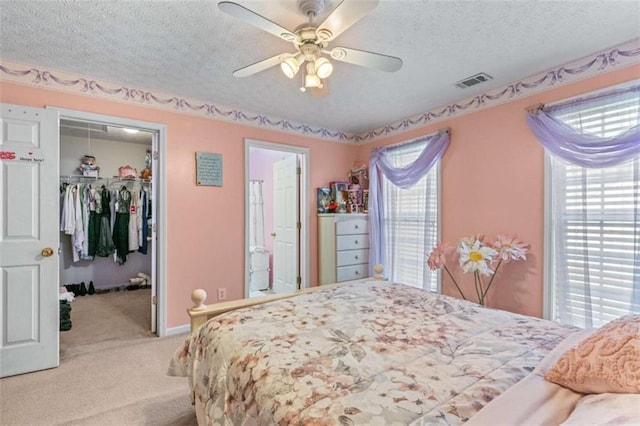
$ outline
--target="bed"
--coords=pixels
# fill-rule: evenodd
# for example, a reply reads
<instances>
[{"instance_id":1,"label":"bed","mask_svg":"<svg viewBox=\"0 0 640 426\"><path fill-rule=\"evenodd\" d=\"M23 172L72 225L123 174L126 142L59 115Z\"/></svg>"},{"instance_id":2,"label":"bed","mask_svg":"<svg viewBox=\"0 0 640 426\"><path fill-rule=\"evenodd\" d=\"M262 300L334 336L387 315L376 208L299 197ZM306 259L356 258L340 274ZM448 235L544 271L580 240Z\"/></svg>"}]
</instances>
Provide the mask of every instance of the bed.
<instances>
[{"instance_id":1,"label":"bed","mask_svg":"<svg viewBox=\"0 0 640 426\"><path fill-rule=\"evenodd\" d=\"M584 332L548 321L483 307L477 304L378 279L305 289L301 294L272 296L267 303L255 299L218 305L207 311L200 305L191 310L193 331L170 361L169 374L188 377L199 425L364 425L499 424L557 424L567 420L582 398L582 394L543 380L545 371L573 341L579 340ZM202 294L194 292L196 306L202 303ZM627 407L635 407L635 401L624 401Z\"/></svg>"}]
</instances>

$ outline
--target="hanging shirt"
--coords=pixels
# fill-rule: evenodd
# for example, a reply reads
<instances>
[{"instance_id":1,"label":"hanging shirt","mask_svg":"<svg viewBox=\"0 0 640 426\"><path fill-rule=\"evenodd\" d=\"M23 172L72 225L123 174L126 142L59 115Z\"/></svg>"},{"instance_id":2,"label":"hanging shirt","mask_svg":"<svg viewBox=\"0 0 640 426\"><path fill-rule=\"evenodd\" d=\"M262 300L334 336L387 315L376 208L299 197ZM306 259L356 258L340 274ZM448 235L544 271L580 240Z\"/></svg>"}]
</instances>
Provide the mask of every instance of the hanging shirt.
<instances>
[{"instance_id":1,"label":"hanging shirt","mask_svg":"<svg viewBox=\"0 0 640 426\"><path fill-rule=\"evenodd\" d=\"M75 228L75 213L73 193L72 188L76 185L68 185L65 190L62 206L61 221L61 226L60 230L69 235L73 235Z\"/></svg>"},{"instance_id":2,"label":"hanging shirt","mask_svg":"<svg viewBox=\"0 0 640 426\"><path fill-rule=\"evenodd\" d=\"M90 204L90 185L82 185L80 192L81 207L82 221L82 244L81 249L79 255L82 260L91 260L94 258L89 255L89 226Z\"/></svg>"},{"instance_id":3,"label":"hanging shirt","mask_svg":"<svg viewBox=\"0 0 640 426\"><path fill-rule=\"evenodd\" d=\"M72 237L73 255L73 261L77 263L80 259L80 254L82 251L84 238L83 222L81 200L82 196L81 191L82 187L79 185L72 187L74 211L74 232Z\"/></svg>"}]
</instances>

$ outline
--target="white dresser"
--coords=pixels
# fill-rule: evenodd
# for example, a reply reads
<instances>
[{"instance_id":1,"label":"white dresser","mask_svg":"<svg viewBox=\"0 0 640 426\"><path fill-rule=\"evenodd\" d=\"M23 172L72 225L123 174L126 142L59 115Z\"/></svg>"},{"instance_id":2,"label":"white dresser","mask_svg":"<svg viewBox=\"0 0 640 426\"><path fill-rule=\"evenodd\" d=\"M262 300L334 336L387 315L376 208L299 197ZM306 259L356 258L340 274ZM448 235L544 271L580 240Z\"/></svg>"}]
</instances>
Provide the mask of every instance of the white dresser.
<instances>
[{"instance_id":1,"label":"white dresser","mask_svg":"<svg viewBox=\"0 0 640 426\"><path fill-rule=\"evenodd\" d=\"M318 214L319 285L353 280L368 277L369 255L369 228L367 214Z\"/></svg>"}]
</instances>

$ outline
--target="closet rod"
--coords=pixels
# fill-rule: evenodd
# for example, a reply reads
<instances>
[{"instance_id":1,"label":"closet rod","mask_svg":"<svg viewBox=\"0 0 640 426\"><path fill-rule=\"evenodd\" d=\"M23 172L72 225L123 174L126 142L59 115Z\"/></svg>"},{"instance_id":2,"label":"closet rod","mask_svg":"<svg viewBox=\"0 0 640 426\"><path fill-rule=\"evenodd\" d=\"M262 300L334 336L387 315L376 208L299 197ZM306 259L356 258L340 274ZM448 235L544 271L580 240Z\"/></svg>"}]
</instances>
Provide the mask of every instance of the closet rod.
<instances>
[{"instance_id":1,"label":"closet rod","mask_svg":"<svg viewBox=\"0 0 640 426\"><path fill-rule=\"evenodd\" d=\"M99 177L76 175L70 175L66 176L62 175L61 174L60 179L69 182L73 179L86 179L90 181L105 180L109 183L116 182L134 182L151 183L151 179L134 178L134 179L129 178L109 177Z\"/></svg>"},{"instance_id":2,"label":"closet rod","mask_svg":"<svg viewBox=\"0 0 640 426\"><path fill-rule=\"evenodd\" d=\"M264 181L260 179L250 179L250 182L253 183L263 183Z\"/></svg>"},{"instance_id":3,"label":"closet rod","mask_svg":"<svg viewBox=\"0 0 640 426\"><path fill-rule=\"evenodd\" d=\"M91 184L89 183L94 183L97 185L103 185L113 189L113 185L126 185L128 188L130 184L138 184L146 190L151 190L152 180L148 179L134 178L136 179L112 177L114 178L102 177L97 177L74 175L69 176L60 176L61 183L64 184L69 185L73 182Z\"/></svg>"}]
</instances>

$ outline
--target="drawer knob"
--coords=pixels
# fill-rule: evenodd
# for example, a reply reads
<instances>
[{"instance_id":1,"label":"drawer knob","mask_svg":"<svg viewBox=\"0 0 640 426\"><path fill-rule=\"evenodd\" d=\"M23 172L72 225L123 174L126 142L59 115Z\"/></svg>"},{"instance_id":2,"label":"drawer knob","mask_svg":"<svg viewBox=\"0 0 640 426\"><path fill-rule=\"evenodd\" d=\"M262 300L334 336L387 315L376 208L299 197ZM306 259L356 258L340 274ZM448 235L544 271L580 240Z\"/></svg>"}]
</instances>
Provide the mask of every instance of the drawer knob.
<instances>
[{"instance_id":1,"label":"drawer knob","mask_svg":"<svg viewBox=\"0 0 640 426\"><path fill-rule=\"evenodd\" d=\"M359 259L359 256L357 255L355 255L355 259Z\"/></svg>"},{"instance_id":2,"label":"drawer knob","mask_svg":"<svg viewBox=\"0 0 640 426\"><path fill-rule=\"evenodd\" d=\"M355 275L359 275L359 271L356 270L355 273Z\"/></svg>"},{"instance_id":3,"label":"drawer knob","mask_svg":"<svg viewBox=\"0 0 640 426\"><path fill-rule=\"evenodd\" d=\"M355 240L355 244L358 244L358 240Z\"/></svg>"},{"instance_id":4,"label":"drawer knob","mask_svg":"<svg viewBox=\"0 0 640 426\"><path fill-rule=\"evenodd\" d=\"M359 227L359 225L355 225L355 229L358 229Z\"/></svg>"}]
</instances>

